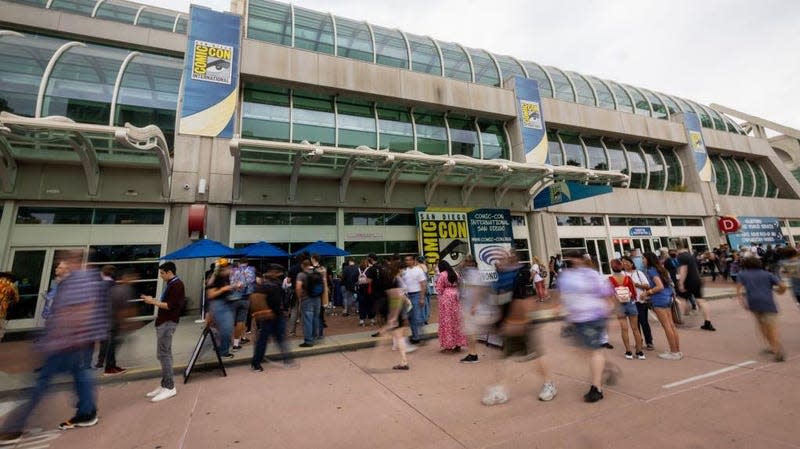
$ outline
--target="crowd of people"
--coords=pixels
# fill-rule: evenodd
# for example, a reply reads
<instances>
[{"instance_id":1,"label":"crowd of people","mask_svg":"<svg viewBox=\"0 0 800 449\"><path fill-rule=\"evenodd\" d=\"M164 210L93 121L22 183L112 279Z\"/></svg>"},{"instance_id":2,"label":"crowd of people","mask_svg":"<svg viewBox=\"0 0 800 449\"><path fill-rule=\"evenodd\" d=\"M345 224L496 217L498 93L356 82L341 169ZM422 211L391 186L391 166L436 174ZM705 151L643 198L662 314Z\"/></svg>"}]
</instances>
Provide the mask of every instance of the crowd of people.
<instances>
[{"instance_id":1,"label":"crowd of people","mask_svg":"<svg viewBox=\"0 0 800 449\"><path fill-rule=\"evenodd\" d=\"M326 309L335 295L341 295L344 315L357 314L359 326L376 326L373 337L390 336L399 359L392 369L406 371L412 368L408 355L423 344L423 328L430 318L430 293L438 299L438 344L443 354L467 351L460 363L478 363L477 338L500 337L503 359L481 400L484 405L502 404L509 399L505 376L508 360L535 360L542 384L538 397L543 401L553 400L558 392L533 319L538 301L549 301L551 288L556 288L566 320L565 333L582 351L590 367L590 388L583 398L588 403L603 399L603 385L611 385L620 368L606 358L603 348L614 348L608 341L608 323L617 318L626 359L647 360L647 352L656 349L647 313L654 312L665 335L666 347L657 357L674 362L683 358L678 330L671 310L676 304L689 314L696 307L704 314L703 330L714 331L708 305L703 299L702 265L714 260L729 260L720 271L736 278L736 299L751 313L776 362L786 359L776 320L778 311L773 294L787 289L779 274L789 277L792 291L800 306L800 253L794 248L769 248L760 253L757 247L728 253L725 247L706 260L682 248L625 254L610 261L611 276L600 274L587 254L573 250L551 258L547 267L537 258L522 265L512 250L494 261L495 273L480 272L471 254L456 268L442 259L432 268L420 256L387 257L380 261L374 253L359 263L347 259L336 282L317 254L301 254L290 268L268 263L261 274L243 258L233 262L219 258L207 277L207 325L215 329L220 357L230 358L247 343L248 328L255 326L257 335L250 367L260 373L269 338L279 346L285 367L295 366L286 339L297 331L297 323L302 321L303 348L314 347L324 336ZM115 354L125 317L125 305L132 295L136 273L98 270L86 265L81 251L67 251L56 267L56 281L46 303L47 323L36 345L44 358L30 400L9 415L0 429L0 446L19 441L29 416L45 394L54 376L65 372L73 377L78 398L76 415L58 425L62 429L93 426L98 422L94 374L90 370L96 346L100 345L96 366L113 375L125 370L117 366ZM177 395L173 377L172 340L185 306L185 289L173 262L158 266L164 289L158 299L143 294L140 300L155 307L156 355L163 373L159 386L145 395L156 403ZM12 273L0 273L0 332L4 326L5 313L18 299Z\"/></svg>"}]
</instances>

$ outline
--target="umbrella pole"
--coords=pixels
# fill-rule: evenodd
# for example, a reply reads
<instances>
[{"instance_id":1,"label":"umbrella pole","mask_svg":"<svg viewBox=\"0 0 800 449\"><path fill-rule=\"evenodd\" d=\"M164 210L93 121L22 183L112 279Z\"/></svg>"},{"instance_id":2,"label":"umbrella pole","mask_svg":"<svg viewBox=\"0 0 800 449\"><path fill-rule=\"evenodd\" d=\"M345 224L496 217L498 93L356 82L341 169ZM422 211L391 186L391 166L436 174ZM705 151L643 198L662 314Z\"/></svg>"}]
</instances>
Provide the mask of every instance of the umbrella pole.
<instances>
[{"instance_id":1,"label":"umbrella pole","mask_svg":"<svg viewBox=\"0 0 800 449\"><path fill-rule=\"evenodd\" d=\"M196 320L195 319L195 323L204 323L205 321L206 307L205 309L206 297L206 285L205 272L204 270L203 280L202 282L203 284L201 291L201 315L200 319ZM203 271L205 268L207 260L204 256L203 261Z\"/></svg>"}]
</instances>

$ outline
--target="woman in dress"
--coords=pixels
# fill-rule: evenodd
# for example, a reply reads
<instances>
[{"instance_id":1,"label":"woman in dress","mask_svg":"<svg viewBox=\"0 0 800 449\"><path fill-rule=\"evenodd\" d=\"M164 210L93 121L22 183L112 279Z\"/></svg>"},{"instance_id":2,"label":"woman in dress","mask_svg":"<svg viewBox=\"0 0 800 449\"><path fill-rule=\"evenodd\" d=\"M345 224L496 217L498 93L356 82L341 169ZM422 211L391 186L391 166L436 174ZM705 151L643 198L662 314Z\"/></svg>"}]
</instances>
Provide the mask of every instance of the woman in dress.
<instances>
[{"instance_id":1,"label":"woman in dress","mask_svg":"<svg viewBox=\"0 0 800 449\"><path fill-rule=\"evenodd\" d=\"M534 284L539 301L542 302L548 299L547 294L547 290L544 277L547 275L548 268L534 255L530 271L531 273L532 280Z\"/></svg>"},{"instance_id":2,"label":"woman in dress","mask_svg":"<svg viewBox=\"0 0 800 449\"><path fill-rule=\"evenodd\" d=\"M448 262L443 260L438 263L439 274L436 280L436 284L435 288L438 299L439 321L439 342L443 352L451 351L456 352L460 351L461 346L467 346L467 337L462 333L461 316L461 310L459 302L459 295L458 276Z\"/></svg>"}]
</instances>

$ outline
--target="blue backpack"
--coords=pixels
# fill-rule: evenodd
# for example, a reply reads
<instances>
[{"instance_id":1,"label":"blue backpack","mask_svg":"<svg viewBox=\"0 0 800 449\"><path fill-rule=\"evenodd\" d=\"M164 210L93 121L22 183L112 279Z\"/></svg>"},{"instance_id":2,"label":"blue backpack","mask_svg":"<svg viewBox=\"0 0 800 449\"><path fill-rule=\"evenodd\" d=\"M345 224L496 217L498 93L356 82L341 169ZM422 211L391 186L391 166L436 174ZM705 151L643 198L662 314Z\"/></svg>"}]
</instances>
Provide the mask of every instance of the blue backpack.
<instances>
[{"instance_id":1,"label":"blue backpack","mask_svg":"<svg viewBox=\"0 0 800 449\"><path fill-rule=\"evenodd\" d=\"M318 268L314 268L308 273L307 273L305 285L307 293L309 297L320 297L324 290L323 278L321 273L316 269Z\"/></svg>"}]
</instances>

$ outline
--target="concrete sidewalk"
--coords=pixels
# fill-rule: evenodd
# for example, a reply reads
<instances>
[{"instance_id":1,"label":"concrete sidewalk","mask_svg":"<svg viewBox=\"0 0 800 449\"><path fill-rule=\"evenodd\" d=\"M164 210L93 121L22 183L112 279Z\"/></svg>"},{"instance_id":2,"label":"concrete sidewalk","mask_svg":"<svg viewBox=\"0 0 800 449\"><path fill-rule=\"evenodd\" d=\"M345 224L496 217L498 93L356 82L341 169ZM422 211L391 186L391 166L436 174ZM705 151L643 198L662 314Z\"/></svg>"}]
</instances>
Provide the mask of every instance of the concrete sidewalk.
<instances>
[{"instance_id":1,"label":"concrete sidewalk","mask_svg":"<svg viewBox=\"0 0 800 449\"><path fill-rule=\"evenodd\" d=\"M160 377L160 366L155 356L156 335L152 325L147 325L129 335L117 355L119 365L128 369L125 373L112 376L104 376L101 369L96 370L99 384L125 382L139 379ZM377 328L367 326L366 330L327 336L312 348L301 348L302 339L291 339L287 341L290 353L296 358L328 353L353 350L375 346L379 340L371 336ZM193 322L197 317L186 316L182 319L173 338L173 348L176 376L181 376L202 333L204 324ZM4 368L0 368L0 397L14 396L32 387L36 375L28 370L21 372L9 372ZM235 358L224 361L225 367L250 364L254 341L235 354ZM216 359L213 355L208 339L194 370L201 370L216 366ZM736 291L732 288L708 287L704 290L706 299L718 299L731 298ZM562 319L558 308L546 303L547 308L537 313L536 321L549 321ZM438 323L431 323L423 328L423 339L437 338ZM54 387L58 388L71 385L70 377L62 376L55 380ZM273 358L280 355L276 344L269 342L267 356ZM0 347L11 349L9 345L19 345L19 343L2 343Z\"/></svg>"}]
</instances>

